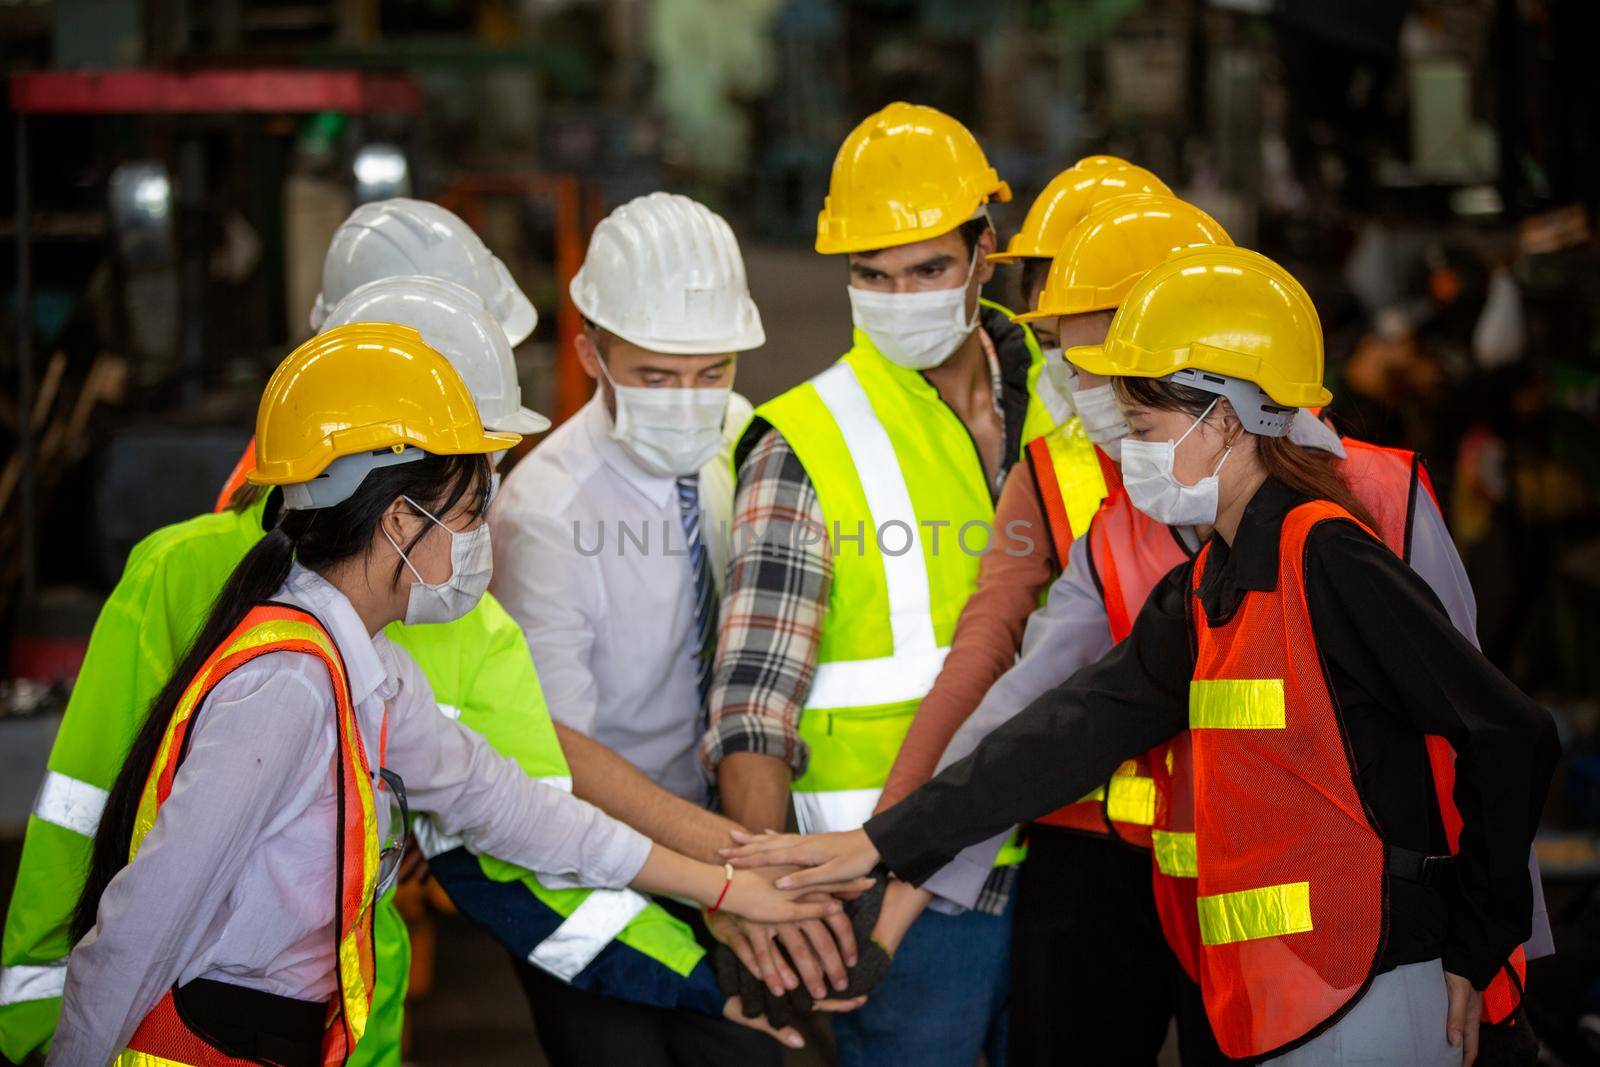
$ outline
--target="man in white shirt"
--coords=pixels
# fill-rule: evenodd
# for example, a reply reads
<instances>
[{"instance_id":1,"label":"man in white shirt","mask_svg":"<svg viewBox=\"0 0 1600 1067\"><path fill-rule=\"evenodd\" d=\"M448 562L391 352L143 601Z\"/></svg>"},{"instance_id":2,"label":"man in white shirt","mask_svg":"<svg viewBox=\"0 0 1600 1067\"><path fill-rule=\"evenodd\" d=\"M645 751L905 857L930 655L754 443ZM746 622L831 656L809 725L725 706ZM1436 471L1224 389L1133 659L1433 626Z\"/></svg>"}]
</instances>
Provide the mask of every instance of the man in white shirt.
<instances>
[{"instance_id":1,"label":"man in white shirt","mask_svg":"<svg viewBox=\"0 0 1600 1067\"><path fill-rule=\"evenodd\" d=\"M598 225L569 293L586 321L576 352L598 388L591 401L508 474L491 512L495 564L492 591L525 631L553 718L615 750L664 788L699 805L709 803L710 792L696 752L705 723L732 495L731 442L750 418L750 403L732 392L737 354L765 343L734 234L721 217L686 197L656 192L623 205ZM660 1011L593 996L526 968L519 971L540 1027L635 1029L640 1047L659 1040ZM694 1043L698 1052L730 1064L776 1061L777 1045L756 1043L731 1024L678 1013L667 1025L727 1027L727 1032ZM828 933L817 923L814 929L784 931L792 952Z\"/></svg>"},{"instance_id":2,"label":"man in white shirt","mask_svg":"<svg viewBox=\"0 0 1600 1067\"><path fill-rule=\"evenodd\" d=\"M576 353L598 390L581 412L553 433L506 477L492 514L495 548L494 592L525 631L554 718L616 750L666 789L703 805L710 795L696 752L704 712L699 676L709 669L721 575L711 553L726 559L726 521L731 493L724 423L738 431L749 414L749 403L732 393L737 353L765 343L759 314L748 293L738 245L724 220L686 197L656 193L621 206L596 228L583 266L569 289L586 322ZM702 575L710 600L701 597Z\"/></svg>"}]
</instances>

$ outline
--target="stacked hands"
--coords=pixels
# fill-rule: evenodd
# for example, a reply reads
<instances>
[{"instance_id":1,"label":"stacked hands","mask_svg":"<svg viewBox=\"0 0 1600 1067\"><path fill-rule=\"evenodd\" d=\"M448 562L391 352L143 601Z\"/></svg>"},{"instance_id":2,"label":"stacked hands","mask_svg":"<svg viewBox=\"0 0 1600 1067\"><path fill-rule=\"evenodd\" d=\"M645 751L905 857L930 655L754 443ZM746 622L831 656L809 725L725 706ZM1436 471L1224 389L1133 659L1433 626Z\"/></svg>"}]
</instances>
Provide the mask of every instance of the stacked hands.
<instances>
[{"instance_id":1,"label":"stacked hands","mask_svg":"<svg viewBox=\"0 0 1600 1067\"><path fill-rule=\"evenodd\" d=\"M846 1012L859 1008L890 965L894 950L930 898L928 893L891 878L878 867L878 856L863 832L811 835L735 833L735 845L721 851L729 863L788 893L796 904L832 905L821 917L774 923L750 921L720 910L706 914L708 928L720 944L712 957L720 986L729 999L725 1011L727 1018L769 1033L791 1048L804 1045L795 1025L811 1011Z\"/></svg>"}]
</instances>

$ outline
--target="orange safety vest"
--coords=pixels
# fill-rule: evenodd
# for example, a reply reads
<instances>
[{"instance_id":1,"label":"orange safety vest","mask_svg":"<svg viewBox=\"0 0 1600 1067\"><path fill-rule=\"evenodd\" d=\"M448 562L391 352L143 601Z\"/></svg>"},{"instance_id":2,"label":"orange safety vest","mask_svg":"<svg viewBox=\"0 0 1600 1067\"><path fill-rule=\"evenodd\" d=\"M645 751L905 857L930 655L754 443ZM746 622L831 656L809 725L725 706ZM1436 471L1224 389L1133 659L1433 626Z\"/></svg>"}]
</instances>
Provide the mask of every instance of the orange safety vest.
<instances>
[{"instance_id":1,"label":"orange safety vest","mask_svg":"<svg viewBox=\"0 0 1600 1067\"><path fill-rule=\"evenodd\" d=\"M1158 910L1168 942L1194 981L1203 981L1206 909L1198 900L1205 891L1197 874L1205 866L1195 830L1200 757L1194 750L1201 734L1185 731L1151 761L1157 788L1157 808L1154 832L1154 885ZM1425 467L1415 454L1345 439L1348 457L1341 471L1379 522L1382 541L1404 558L1408 557L1418 490L1435 493ZM1462 819L1454 801L1454 750L1443 737L1427 736L1426 741L1436 798L1452 856L1458 851ZM1526 980L1525 950L1518 945L1484 993L1484 1021L1494 1024L1512 1019L1521 1003ZM1204 567L1204 555L1195 561L1194 580L1197 586ZM1298 560L1304 543L1303 532L1292 548ZM1203 614L1196 605L1197 635L1204 626ZM1303 576L1296 571L1300 598L1303 602ZM1349 517L1335 507L1339 517Z\"/></svg>"},{"instance_id":2,"label":"orange safety vest","mask_svg":"<svg viewBox=\"0 0 1600 1067\"><path fill-rule=\"evenodd\" d=\"M229 508L234 493L247 482L247 475L256 468L255 438L252 436L240 458L230 473L214 505L214 513L221 513Z\"/></svg>"},{"instance_id":3,"label":"orange safety vest","mask_svg":"<svg viewBox=\"0 0 1600 1067\"><path fill-rule=\"evenodd\" d=\"M172 788L195 714L208 694L228 673L261 655L285 650L317 656L325 664L335 697L338 743L336 766L340 840L335 875L338 998L329 1005L328 1028L323 1041L323 1064L343 1064L366 1028L374 977L372 910L379 865L378 825L371 776L341 657L331 637L313 615L284 605L265 604L253 608L207 660L178 701L141 793L129 848L131 863ZM189 1028L179 1016L170 990L142 1021L116 1062L119 1067L229 1067L247 1062L227 1055Z\"/></svg>"},{"instance_id":4,"label":"orange safety vest","mask_svg":"<svg viewBox=\"0 0 1600 1067\"><path fill-rule=\"evenodd\" d=\"M1082 462L1081 455L1063 448L1049 434L1028 443L1027 454L1049 526L1052 546L1059 566L1064 570L1072 542L1087 532L1090 536L1101 521L1099 517L1119 499L1126 502L1117 466L1096 446L1097 469ZM1139 847L1149 847L1155 800L1153 784L1141 758L1121 763L1108 783L1078 800L1036 820L1041 824L1101 835L1113 835ZM1085 502L1100 497L1096 510L1085 509Z\"/></svg>"},{"instance_id":5,"label":"orange safety vest","mask_svg":"<svg viewBox=\"0 0 1600 1067\"><path fill-rule=\"evenodd\" d=\"M1190 761L1190 736L1186 731L1149 754L1147 764L1156 790L1152 834L1154 891L1157 909L1168 942L1192 980L1199 981L1200 940L1195 902L1194 818ZM1125 638L1155 583L1188 557L1173 531L1126 504L1116 509L1106 508L1091 531L1091 556L1101 583L1114 640ZM1403 558L1408 558L1417 487L1433 493L1426 469L1416 454L1345 438L1346 458L1339 463L1339 471L1377 522L1380 539Z\"/></svg>"},{"instance_id":6,"label":"orange safety vest","mask_svg":"<svg viewBox=\"0 0 1600 1067\"><path fill-rule=\"evenodd\" d=\"M1311 528L1324 521L1352 520L1348 512L1323 500L1294 507L1283 522L1276 589L1248 592L1228 622L1212 627L1199 601L1199 587L1210 545L1197 556L1189 589L1196 658L1189 698L1200 985L1208 1017L1222 1052L1235 1059L1269 1057L1316 1034L1363 994L1376 970L1385 941L1387 845L1367 813L1348 759L1344 729L1322 671L1305 593L1304 546Z\"/></svg>"}]
</instances>

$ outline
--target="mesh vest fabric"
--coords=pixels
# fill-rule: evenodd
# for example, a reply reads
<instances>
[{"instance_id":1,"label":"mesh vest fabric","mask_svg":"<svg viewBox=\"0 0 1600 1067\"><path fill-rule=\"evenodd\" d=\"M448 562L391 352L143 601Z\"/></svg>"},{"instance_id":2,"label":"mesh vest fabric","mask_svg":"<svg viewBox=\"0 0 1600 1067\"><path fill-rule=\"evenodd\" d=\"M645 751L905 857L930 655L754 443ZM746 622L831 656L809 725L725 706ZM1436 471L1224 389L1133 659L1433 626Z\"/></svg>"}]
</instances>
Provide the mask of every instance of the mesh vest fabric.
<instances>
[{"instance_id":1,"label":"mesh vest fabric","mask_svg":"<svg viewBox=\"0 0 1600 1067\"><path fill-rule=\"evenodd\" d=\"M1347 512L1323 501L1297 506L1283 522L1277 589L1247 592L1231 618L1219 626L1208 624L1197 593L1209 545L1196 561L1191 601L1197 652L1190 701L1200 986L1209 1019L1222 1051L1233 1058L1267 1056L1314 1035L1363 993L1378 963L1385 931L1385 844L1367 814L1349 764L1344 732L1321 668L1305 595L1303 566L1305 538L1316 523L1350 518Z\"/></svg>"}]
</instances>

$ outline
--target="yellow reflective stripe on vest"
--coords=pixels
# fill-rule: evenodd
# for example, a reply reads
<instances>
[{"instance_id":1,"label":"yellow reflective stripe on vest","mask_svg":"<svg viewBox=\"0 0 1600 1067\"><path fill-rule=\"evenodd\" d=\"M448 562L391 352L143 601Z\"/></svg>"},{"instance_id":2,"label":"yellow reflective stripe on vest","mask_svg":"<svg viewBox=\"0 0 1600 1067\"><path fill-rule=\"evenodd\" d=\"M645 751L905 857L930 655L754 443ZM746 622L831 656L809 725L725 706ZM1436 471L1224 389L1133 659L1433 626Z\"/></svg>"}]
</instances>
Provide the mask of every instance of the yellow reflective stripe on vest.
<instances>
[{"instance_id":1,"label":"yellow reflective stripe on vest","mask_svg":"<svg viewBox=\"0 0 1600 1067\"><path fill-rule=\"evenodd\" d=\"M353 1042L358 1041L365 1032L370 1011L372 990L367 988L361 965L361 949L359 930L353 930L340 939L338 951L339 972L342 988L342 1004L344 1023ZM369 899L368 908L373 907Z\"/></svg>"},{"instance_id":2,"label":"yellow reflective stripe on vest","mask_svg":"<svg viewBox=\"0 0 1600 1067\"><path fill-rule=\"evenodd\" d=\"M193 1065L149 1053L128 1050L124 1050L113 1062L113 1067L195 1067Z\"/></svg>"},{"instance_id":3,"label":"yellow reflective stripe on vest","mask_svg":"<svg viewBox=\"0 0 1600 1067\"><path fill-rule=\"evenodd\" d=\"M1052 469L1074 539L1083 536L1108 491L1095 447L1083 429L1080 420L1073 419L1043 437L1049 455Z\"/></svg>"},{"instance_id":4,"label":"yellow reflective stripe on vest","mask_svg":"<svg viewBox=\"0 0 1600 1067\"><path fill-rule=\"evenodd\" d=\"M895 661L905 657L927 657L937 648L932 619L932 604L920 524L894 448L852 366L843 360L816 377L812 385L838 427L853 463L870 512L873 535L891 522L903 523L909 531L909 549L897 555L882 553ZM861 705L868 702L854 696L842 705Z\"/></svg>"},{"instance_id":5,"label":"yellow reflective stripe on vest","mask_svg":"<svg viewBox=\"0 0 1600 1067\"><path fill-rule=\"evenodd\" d=\"M1191 832L1166 831L1155 828L1152 832L1152 848L1158 869L1167 876L1178 878L1197 878L1198 869L1195 834Z\"/></svg>"},{"instance_id":6,"label":"yellow reflective stripe on vest","mask_svg":"<svg viewBox=\"0 0 1600 1067\"><path fill-rule=\"evenodd\" d=\"M109 795L108 791L92 784L49 769L40 787L32 812L35 817L87 837L94 837Z\"/></svg>"},{"instance_id":7,"label":"yellow reflective stripe on vest","mask_svg":"<svg viewBox=\"0 0 1600 1067\"><path fill-rule=\"evenodd\" d=\"M206 669L192 680L179 699L152 764L152 769L162 768L172 756L171 749L177 726L194 712L202 693L209 692L211 677L229 657L254 647L293 641L305 641L317 645L338 675L336 684L348 691L348 683L344 675L341 658L329 639L318 627L294 620L280 619L261 623L252 627L228 647L213 655ZM156 784L160 774L149 775L139 802L130 838L129 862L136 856L139 845L153 826L157 815ZM373 847L375 867L376 843Z\"/></svg>"},{"instance_id":8,"label":"yellow reflective stripe on vest","mask_svg":"<svg viewBox=\"0 0 1600 1067\"><path fill-rule=\"evenodd\" d=\"M591 892L558 928L537 945L527 957L530 963L567 982L573 981L600 953L603 949L620 935L625 927L649 905L648 898L628 889L612 890L598 889Z\"/></svg>"},{"instance_id":9,"label":"yellow reflective stripe on vest","mask_svg":"<svg viewBox=\"0 0 1600 1067\"><path fill-rule=\"evenodd\" d=\"M1209 946L1308 932L1313 929L1308 882L1296 882L1197 898L1197 907L1202 943Z\"/></svg>"},{"instance_id":10,"label":"yellow reflective stripe on vest","mask_svg":"<svg viewBox=\"0 0 1600 1067\"><path fill-rule=\"evenodd\" d=\"M1111 820L1131 825L1148 826L1153 824L1155 805L1155 783L1151 778L1118 774L1111 779L1106 804L1106 814Z\"/></svg>"},{"instance_id":11,"label":"yellow reflective stripe on vest","mask_svg":"<svg viewBox=\"0 0 1600 1067\"><path fill-rule=\"evenodd\" d=\"M1196 679L1191 681L1189 693L1189 724L1191 729L1286 729L1284 686L1282 679Z\"/></svg>"}]
</instances>

